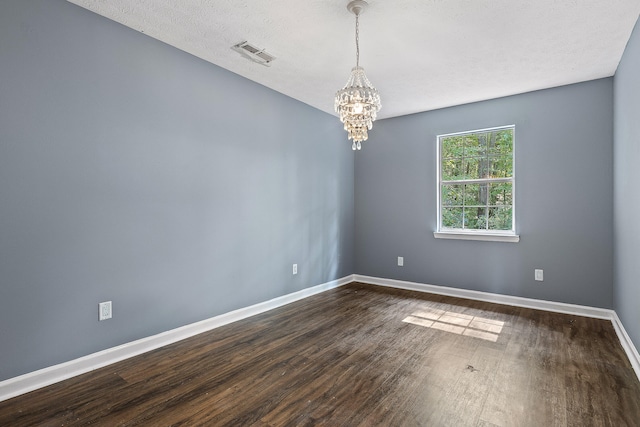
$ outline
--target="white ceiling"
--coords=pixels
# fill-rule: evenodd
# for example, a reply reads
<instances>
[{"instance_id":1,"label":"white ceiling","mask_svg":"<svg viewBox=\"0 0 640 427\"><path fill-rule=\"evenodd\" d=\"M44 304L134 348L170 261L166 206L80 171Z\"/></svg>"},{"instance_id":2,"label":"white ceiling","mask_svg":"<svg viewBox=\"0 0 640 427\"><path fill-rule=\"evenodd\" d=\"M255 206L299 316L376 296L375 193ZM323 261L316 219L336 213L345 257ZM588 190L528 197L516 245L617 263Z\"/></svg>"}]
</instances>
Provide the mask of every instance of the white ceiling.
<instances>
[{"instance_id":1,"label":"white ceiling","mask_svg":"<svg viewBox=\"0 0 640 427\"><path fill-rule=\"evenodd\" d=\"M378 118L392 117L610 76L614 74L635 23L640 13L640 0L369 0L369 6L360 19L361 63L372 83L381 93L382 107ZM333 115L333 95L344 85L355 62L355 17L345 9L349 0L68 0L74 3ZM230 48L245 39L276 57L270 68L250 61Z\"/></svg>"}]
</instances>

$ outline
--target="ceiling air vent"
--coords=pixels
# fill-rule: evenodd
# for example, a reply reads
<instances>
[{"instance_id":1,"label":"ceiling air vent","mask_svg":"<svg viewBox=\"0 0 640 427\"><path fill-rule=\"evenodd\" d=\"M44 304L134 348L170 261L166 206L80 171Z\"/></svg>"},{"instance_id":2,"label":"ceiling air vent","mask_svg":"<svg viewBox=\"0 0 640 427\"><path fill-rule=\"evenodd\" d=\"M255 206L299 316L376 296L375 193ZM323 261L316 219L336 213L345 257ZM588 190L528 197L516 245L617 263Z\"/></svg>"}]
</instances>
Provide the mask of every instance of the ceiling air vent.
<instances>
[{"instance_id":1,"label":"ceiling air vent","mask_svg":"<svg viewBox=\"0 0 640 427\"><path fill-rule=\"evenodd\" d=\"M232 49L242 54L242 55L255 62L265 66L270 66L271 62L276 58L271 55L265 52L264 50L252 45L246 41L244 41L233 46L232 45Z\"/></svg>"}]
</instances>

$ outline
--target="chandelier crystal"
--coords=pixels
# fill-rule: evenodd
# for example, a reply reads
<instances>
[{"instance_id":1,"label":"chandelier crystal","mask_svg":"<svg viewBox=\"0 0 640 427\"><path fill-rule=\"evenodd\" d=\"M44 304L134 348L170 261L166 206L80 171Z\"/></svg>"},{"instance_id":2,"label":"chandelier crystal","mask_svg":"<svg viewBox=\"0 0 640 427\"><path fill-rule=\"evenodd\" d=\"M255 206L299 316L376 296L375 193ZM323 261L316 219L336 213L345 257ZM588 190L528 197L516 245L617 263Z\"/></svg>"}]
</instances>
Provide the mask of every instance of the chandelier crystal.
<instances>
[{"instance_id":1,"label":"chandelier crystal","mask_svg":"<svg viewBox=\"0 0 640 427\"><path fill-rule=\"evenodd\" d=\"M356 66L352 69L351 74L345 86L340 90L336 94L334 107L344 125L344 129L348 132L348 139L353 140L352 147L353 151L362 149L361 143L368 139L368 130L372 130L372 125L381 107L380 95L367 78L364 70L359 64L359 16L368 4L362 0L355 0L348 3L347 9L356 15Z\"/></svg>"}]
</instances>

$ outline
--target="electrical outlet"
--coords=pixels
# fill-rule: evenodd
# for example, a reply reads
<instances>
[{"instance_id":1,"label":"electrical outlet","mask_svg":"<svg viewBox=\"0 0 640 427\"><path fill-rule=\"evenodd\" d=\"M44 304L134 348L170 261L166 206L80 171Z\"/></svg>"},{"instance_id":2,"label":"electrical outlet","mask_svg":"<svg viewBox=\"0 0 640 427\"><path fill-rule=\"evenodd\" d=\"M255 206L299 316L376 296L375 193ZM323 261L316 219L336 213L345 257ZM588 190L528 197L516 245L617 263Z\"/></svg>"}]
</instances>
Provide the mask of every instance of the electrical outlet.
<instances>
[{"instance_id":1,"label":"electrical outlet","mask_svg":"<svg viewBox=\"0 0 640 427\"><path fill-rule=\"evenodd\" d=\"M293 264L292 272L294 276L295 275L297 274L297 264Z\"/></svg>"},{"instance_id":2,"label":"electrical outlet","mask_svg":"<svg viewBox=\"0 0 640 427\"><path fill-rule=\"evenodd\" d=\"M99 303L99 321L106 320L112 318L112 301L109 301L105 302Z\"/></svg>"},{"instance_id":3,"label":"electrical outlet","mask_svg":"<svg viewBox=\"0 0 640 427\"><path fill-rule=\"evenodd\" d=\"M535 269L535 274L534 276L536 281L543 281L543 270L541 269Z\"/></svg>"},{"instance_id":4,"label":"electrical outlet","mask_svg":"<svg viewBox=\"0 0 640 427\"><path fill-rule=\"evenodd\" d=\"M397 256L397 265L399 266L403 266L404 264L404 258L399 256L398 258Z\"/></svg>"}]
</instances>

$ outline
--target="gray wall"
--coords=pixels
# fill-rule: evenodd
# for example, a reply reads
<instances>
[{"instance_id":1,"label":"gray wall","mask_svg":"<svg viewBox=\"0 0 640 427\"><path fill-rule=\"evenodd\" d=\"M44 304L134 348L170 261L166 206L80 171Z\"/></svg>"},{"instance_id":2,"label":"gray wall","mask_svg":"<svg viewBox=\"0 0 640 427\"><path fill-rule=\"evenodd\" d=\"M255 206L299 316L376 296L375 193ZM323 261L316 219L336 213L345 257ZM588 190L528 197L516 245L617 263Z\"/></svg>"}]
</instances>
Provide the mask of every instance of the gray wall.
<instances>
[{"instance_id":1,"label":"gray wall","mask_svg":"<svg viewBox=\"0 0 640 427\"><path fill-rule=\"evenodd\" d=\"M3 0L0 4L0 380L8 378L351 274L353 270L353 154L337 119L62 0ZM113 300L114 319L98 323L98 301ZM291 275L292 264L298 262L299 275Z\"/></svg>"},{"instance_id":2,"label":"gray wall","mask_svg":"<svg viewBox=\"0 0 640 427\"><path fill-rule=\"evenodd\" d=\"M640 221L637 217L640 213L640 176L639 172L640 156L640 77L640 27L637 23L635 29L628 43L614 80L614 163L615 167L614 182L614 238L615 246L614 295L614 307L636 347L640 344Z\"/></svg>"},{"instance_id":3,"label":"gray wall","mask_svg":"<svg viewBox=\"0 0 640 427\"><path fill-rule=\"evenodd\" d=\"M613 170L612 125L613 81L610 78L375 122L368 141L355 160L356 273L360 274L554 301L612 308L613 246ZM516 176L516 226L521 238L519 243L436 240L432 234L436 226L436 135L511 124L515 124ZM544 269L544 282L534 282L534 268ZM404 267L397 267L397 256L404 256Z\"/></svg>"}]
</instances>

